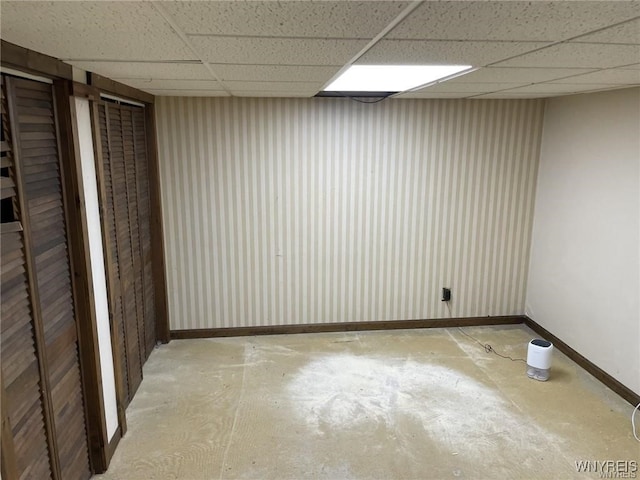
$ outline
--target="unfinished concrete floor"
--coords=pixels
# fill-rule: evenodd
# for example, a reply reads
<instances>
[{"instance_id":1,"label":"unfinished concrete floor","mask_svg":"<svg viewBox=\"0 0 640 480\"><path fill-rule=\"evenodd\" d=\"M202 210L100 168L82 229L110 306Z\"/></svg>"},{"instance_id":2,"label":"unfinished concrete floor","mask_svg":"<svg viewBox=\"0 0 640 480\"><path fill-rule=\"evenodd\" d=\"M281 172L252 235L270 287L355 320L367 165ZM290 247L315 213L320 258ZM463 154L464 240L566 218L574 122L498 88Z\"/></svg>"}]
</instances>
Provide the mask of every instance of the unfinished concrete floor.
<instances>
[{"instance_id":1,"label":"unfinished concrete floor","mask_svg":"<svg viewBox=\"0 0 640 480\"><path fill-rule=\"evenodd\" d=\"M346 333L292 335L174 341L155 350L146 365L142 384L127 411L129 431L119 445L108 472L95 479L145 480L150 479L427 479L472 478L535 479L600 478L599 473L578 473L574 462L584 460L640 460L640 445L632 436L629 416L633 408L556 350L549 382L540 382L526 378L524 364L496 357L455 328ZM464 328L464 331L506 355L525 358L528 340L537 336L525 326Z\"/></svg>"}]
</instances>

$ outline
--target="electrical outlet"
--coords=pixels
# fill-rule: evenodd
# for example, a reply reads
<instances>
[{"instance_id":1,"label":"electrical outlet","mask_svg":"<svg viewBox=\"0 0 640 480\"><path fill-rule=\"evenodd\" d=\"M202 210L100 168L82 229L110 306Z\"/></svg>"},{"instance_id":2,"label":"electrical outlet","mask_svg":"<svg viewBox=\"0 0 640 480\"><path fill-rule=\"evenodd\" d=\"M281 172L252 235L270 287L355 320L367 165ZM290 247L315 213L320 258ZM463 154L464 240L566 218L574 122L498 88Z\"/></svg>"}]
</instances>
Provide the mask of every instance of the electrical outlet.
<instances>
[{"instance_id":1,"label":"electrical outlet","mask_svg":"<svg viewBox=\"0 0 640 480\"><path fill-rule=\"evenodd\" d=\"M447 302L451 300L451 289L449 288L443 287L442 290L442 296L441 301Z\"/></svg>"}]
</instances>

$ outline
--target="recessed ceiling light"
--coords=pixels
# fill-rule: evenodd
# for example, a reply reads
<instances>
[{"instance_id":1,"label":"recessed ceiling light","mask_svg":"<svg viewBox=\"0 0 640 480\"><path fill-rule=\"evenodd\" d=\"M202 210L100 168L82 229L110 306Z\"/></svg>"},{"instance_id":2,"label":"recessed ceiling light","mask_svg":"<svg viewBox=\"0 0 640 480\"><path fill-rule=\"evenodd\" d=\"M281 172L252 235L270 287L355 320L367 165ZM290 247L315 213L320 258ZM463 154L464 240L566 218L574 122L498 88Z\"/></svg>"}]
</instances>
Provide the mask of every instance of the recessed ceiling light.
<instances>
[{"instance_id":1,"label":"recessed ceiling light","mask_svg":"<svg viewBox=\"0 0 640 480\"><path fill-rule=\"evenodd\" d=\"M323 90L329 92L403 92L473 68L468 65L352 65L347 70Z\"/></svg>"}]
</instances>

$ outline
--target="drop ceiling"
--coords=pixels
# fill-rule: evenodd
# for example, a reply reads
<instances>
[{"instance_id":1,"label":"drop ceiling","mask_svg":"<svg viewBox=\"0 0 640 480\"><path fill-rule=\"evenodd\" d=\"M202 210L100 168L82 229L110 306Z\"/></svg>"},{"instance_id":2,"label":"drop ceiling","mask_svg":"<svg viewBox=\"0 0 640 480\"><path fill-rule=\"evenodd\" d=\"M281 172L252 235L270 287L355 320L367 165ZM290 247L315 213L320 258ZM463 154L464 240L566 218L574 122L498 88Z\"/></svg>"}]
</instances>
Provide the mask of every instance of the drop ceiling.
<instances>
[{"instance_id":1,"label":"drop ceiling","mask_svg":"<svg viewBox=\"0 0 640 480\"><path fill-rule=\"evenodd\" d=\"M299 1L95 1L1 1L1 36L4 40L60 59L80 69L94 72L155 95L198 96L311 97L320 91L340 72L351 64L468 64L478 69L472 73L397 96L401 98L536 98L640 86L640 1Z\"/></svg>"}]
</instances>

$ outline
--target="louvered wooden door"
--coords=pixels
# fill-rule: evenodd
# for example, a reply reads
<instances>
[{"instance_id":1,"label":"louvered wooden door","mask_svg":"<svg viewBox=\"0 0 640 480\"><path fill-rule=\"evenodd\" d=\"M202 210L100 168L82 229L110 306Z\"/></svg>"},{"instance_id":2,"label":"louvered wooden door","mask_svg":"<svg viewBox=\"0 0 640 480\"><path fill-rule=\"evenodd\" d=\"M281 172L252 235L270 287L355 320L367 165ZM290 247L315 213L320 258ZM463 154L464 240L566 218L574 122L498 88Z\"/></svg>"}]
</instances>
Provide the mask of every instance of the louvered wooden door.
<instances>
[{"instance_id":1,"label":"louvered wooden door","mask_svg":"<svg viewBox=\"0 0 640 480\"><path fill-rule=\"evenodd\" d=\"M1 268L1 315L0 327L2 371L3 449L3 475L7 475L4 464L10 460L5 458L6 453L5 442L11 441L14 452L13 469L22 478L51 478L51 471L42 397L40 370L35 342L34 318L30 300L23 232L17 194L17 178L9 127L4 77L2 76L2 152L1 163L2 181Z\"/></svg>"},{"instance_id":2,"label":"louvered wooden door","mask_svg":"<svg viewBox=\"0 0 640 480\"><path fill-rule=\"evenodd\" d=\"M106 198L104 225L110 246L112 280L109 293L115 306L114 325L120 333L120 349L124 395L127 405L133 397L142 379L142 367L155 345L156 339L154 301L154 287L152 274L151 253L149 186L144 117L143 109L104 102L99 105L98 118L102 147L103 173Z\"/></svg>"},{"instance_id":3,"label":"louvered wooden door","mask_svg":"<svg viewBox=\"0 0 640 480\"><path fill-rule=\"evenodd\" d=\"M8 178L16 185L12 212L24 231L2 234L2 360L3 385L6 389L7 415L13 434L17 470L21 478L50 478L53 469L61 479L87 479L91 476L72 282L71 263L68 245L63 178L59 158L54 101L52 85L24 79L4 78L3 83L3 107L7 108L8 119L3 110L3 129L7 134L7 148L10 152L2 163L7 165ZM8 215L8 209L3 208L3 216Z\"/></svg>"}]
</instances>

